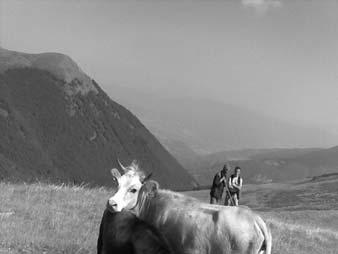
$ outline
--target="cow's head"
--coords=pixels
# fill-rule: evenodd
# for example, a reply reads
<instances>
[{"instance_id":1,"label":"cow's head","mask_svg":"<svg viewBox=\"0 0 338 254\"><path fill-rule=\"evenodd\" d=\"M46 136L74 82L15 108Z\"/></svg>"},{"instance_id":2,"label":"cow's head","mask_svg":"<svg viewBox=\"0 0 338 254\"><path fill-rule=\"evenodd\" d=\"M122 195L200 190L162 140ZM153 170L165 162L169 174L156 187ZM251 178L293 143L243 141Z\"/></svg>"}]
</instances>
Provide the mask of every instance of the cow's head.
<instances>
[{"instance_id":1,"label":"cow's head","mask_svg":"<svg viewBox=\"0 0 338 254\"><path fill-rule=\"evenodd\" d=\"M115 168L111 170L111 172L113 179L117 184L117 190L115 194L108 200L107 205L107 209L118 212L123 210L123 209L127 210L131 210L135 208L138 203L139 193L140 195L141 189L145 182L150 178L151 174L146 176L144 172L140 170L136 162L133 162L130 166L124 167L118 160L118 163L123 172L121 174L118 169Z\"/></svg>"}]
</instances>

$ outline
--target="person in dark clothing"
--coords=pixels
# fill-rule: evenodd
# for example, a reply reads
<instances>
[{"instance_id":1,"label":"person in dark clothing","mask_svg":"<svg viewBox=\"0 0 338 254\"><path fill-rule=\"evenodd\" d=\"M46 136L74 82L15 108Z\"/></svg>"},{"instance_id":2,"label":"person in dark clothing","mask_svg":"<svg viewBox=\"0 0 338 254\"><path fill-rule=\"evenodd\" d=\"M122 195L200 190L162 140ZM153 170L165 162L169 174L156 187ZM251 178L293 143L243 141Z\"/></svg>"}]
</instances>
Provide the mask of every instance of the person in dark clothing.
<instances>
[{"instance_id":1,"label":"person in dark clothing","mask_svg":"<svg viewBox=\"0 0 338 254\"><path fill-rule=\"evenodd\" d=\"M243 180L240 175L240 171L241 171L240 167L236 166L234 174L231 175L228 180L228 191L225 200L225 205L229 205L238 206L240 197L240 192L242 187L243 181Z\"/></svg>"},{"instance_id":2,"label":"person in dark clothing","mask_svg":"<svg viewBox=\"0 0 338 254\"><path fill-rule=\"evenodd\" d=\"M210 203L213 204L220 204L220 202L222 198L223 192L226 185L226 181L227 173L229 169L229 165L226 163L221 171L217 173L214 177L210 193Z\"/></svg>"}]
</instances>

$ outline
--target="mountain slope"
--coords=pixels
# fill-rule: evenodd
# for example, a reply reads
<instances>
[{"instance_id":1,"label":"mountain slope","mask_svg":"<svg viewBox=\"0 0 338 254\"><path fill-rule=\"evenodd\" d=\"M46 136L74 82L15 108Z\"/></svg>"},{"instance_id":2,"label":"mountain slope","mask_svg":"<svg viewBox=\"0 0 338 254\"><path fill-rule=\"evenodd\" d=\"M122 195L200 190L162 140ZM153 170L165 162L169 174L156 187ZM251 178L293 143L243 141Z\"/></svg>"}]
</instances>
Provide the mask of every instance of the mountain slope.
<instances>
[{"instance_id":1,"label":"mountain slope","mask_svg":"<svg viewBox=\"0 0 338 254\"><path fill-rule=\"evenodd\" d=\"M202 156L197 153L184 143L182 141L170 139L161 139L161 142L164 146L177 160L185 169L190 169L199 166L203 163Z\"/></svg>"},{"instance_id":2,"label":"mountain slope","mask_svg":"<svg viewBox=\"0 0 338 254\"><path fill-rule=\"evenodd\" d=\"M195 183L192 178L162 146L156 139L142 124L136 117L123 107L110 99L97 84L81 71L79 67L67 56L51 53L31 55L0 49L0 176L4 178L25 179L23 180L42 178L57 181L85 182L97 185L111 185L109 170L116 165L116 157L126 164L136 158L147 172L153 172L154 178L159 181L162 186L178 189L185 189L192 188Z\"/></svg>"}]
</instances>

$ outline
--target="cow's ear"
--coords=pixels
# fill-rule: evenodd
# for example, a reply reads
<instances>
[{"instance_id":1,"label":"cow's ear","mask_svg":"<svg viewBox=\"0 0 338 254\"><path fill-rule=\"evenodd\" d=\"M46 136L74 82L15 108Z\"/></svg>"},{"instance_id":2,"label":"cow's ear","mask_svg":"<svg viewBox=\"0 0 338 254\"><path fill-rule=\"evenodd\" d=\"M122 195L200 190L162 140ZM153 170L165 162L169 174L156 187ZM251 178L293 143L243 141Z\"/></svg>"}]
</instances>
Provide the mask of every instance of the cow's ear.
<instances>
[{"instance_id":1,"label":"cow's ear","mask_svg":"<svg viewBox=\"0 0 338 254\"><path fill-rule=\"evenodd\" d=\"M142 179L142 183L144 183L149 180L152 176L153 173L151 173L149 174Z\"/></svg>"},{"instance_id":2,"label":"cow's ear","mask_svg":"<svg viewBox=\"0 0 338 254\"><path fill-rule=\"evenodd\" d=\"M119 169L114 168L112 169L111 170L111 176L112 174L113 178L118 179L122 176L121 175L119 171L117 170Z\"/></svg>"},{"instance_id":3,"label":"cow's ear","mask_svg":"<svg viewBox=\"0 0 338 254\"><path fill-rule=\"evenodd\" d=\"M155 181L150 180L150 181L145 182L143 186L148 197L155 197L159 188L159 184Z\"/></svg>"}]
</instances>

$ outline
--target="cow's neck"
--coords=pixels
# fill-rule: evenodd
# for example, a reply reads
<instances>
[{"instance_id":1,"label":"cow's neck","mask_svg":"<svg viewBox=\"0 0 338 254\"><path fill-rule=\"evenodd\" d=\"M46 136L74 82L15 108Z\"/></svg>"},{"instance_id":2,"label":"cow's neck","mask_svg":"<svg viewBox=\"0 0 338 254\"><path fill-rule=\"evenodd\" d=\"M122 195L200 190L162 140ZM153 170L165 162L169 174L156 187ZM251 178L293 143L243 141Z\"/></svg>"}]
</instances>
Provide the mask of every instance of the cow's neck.
<instances>
[{"instance_id":1,"label":"cow's neck","mask_svg":"<svg viewBox=\"0 0 338 254\"><path fill-rule=\"evenodd\" d=\"M141 202L140 203L138 216L142 219L147 220L145 221L151 222L156 217L155 215L162 212L165 207L166 206L173 201L169 198L166 190L158 190L155 196L151 197L147 197Z\"/></svg>"}]
</instances>

